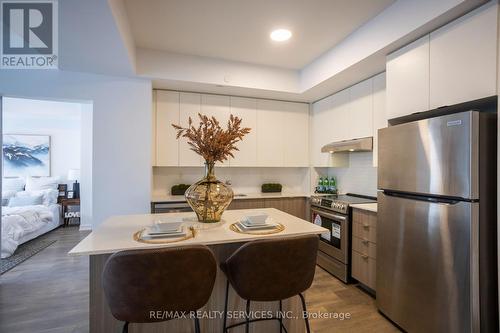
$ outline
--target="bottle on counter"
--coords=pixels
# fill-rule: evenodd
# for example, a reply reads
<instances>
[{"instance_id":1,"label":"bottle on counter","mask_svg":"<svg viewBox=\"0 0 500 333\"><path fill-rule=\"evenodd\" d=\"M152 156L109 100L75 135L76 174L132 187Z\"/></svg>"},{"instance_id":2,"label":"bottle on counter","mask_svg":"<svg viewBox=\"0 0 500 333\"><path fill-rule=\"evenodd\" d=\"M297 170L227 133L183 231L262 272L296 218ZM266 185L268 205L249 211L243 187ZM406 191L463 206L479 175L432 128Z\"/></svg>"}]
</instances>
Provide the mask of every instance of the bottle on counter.
<instances>
[{"instance_id":1,"label":"bottle on counter","mask_svg":"<svg viewBox=\"0 0 500 333\"><path fill-rule=\"evenodd\" d=\"M331 176L333 177L330 177L329 184L329 192L334 193L338 192L337 191L336 185L336 181L335 177Z\"/></svg>"},{"instance_id":2,"label":"bottle on counter","mask_svg":"<svg viewBox=\"0 0 500 333\"><path fill-rule=\"evenodd\" d=\"M324 182L323 177L320 177L318 181L317 192L321 193L322 191L323 193L323 184Z\"/></svg>"}]
</instances>

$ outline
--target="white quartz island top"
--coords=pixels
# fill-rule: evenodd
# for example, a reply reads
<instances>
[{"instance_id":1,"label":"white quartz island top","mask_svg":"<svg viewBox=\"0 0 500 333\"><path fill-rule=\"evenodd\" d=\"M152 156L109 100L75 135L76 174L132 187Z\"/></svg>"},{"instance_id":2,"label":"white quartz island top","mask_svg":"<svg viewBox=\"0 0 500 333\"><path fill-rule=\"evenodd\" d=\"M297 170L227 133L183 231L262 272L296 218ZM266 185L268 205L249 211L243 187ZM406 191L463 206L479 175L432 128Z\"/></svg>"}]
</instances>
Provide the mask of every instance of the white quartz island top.
<instances>
[{"instance_id":1,"label":"white quartz island top","mask_svg":"<svg viewBox=\"0 0 500 333\"><path fill-rule=\"evenodd\" d=\"M212 245L221 244L243 242L267 238L276 238L314 234L320 234L328 230L314 224L281 211L273 208L260 209L230 210L224 212L221 222L209 224L197 222L194 212L159 214L127 215L111 217L103 222L100 226L73 248L68 254L73 255L94 255L118 252L123 250L168 247L176 247L185 245L196 244ZM133 240L133 234L150 225L163 217L182 217L185 227L194 226L196 230L196 237L178 242L163 244L147 244ZM267 213L275 222L285 225L285 229L278 233L263 235L244 234L233 231L228 227L245 216L257 212Z\"/></svg>"},{"instance_id":2,"label":"white quartz island top","mask_svg":"<svg viewBox=\"0 0 500 333\"><path fill-rule=\"evenodd\" d=\"M377 203L365 203L361 204L351 204L350 207L358 209L360 209L373 212L377 212Z\"/></svg>"}]
</instances>

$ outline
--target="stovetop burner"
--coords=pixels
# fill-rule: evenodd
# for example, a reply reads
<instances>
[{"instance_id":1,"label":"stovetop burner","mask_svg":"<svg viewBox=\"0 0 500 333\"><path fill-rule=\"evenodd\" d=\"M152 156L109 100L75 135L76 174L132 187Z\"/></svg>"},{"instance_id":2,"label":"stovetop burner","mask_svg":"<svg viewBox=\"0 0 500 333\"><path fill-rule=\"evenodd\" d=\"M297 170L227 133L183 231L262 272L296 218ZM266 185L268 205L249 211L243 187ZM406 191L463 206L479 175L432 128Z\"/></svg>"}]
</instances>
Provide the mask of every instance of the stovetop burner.
<instances>
[{"instance_id":1,"label":"stovetop burner","mask_svg":"<svg viewBox=\"0 0 500 333\"><path fill-rule=\"evenodd\" d=\"M350 204L369 203L376 202L376 198L368 196L359 195L350 193L348 193L344 195L323 195L311 196L311 205L320 207L340 213L344 214L348 214Z\"/></svg>"}]
</instances>

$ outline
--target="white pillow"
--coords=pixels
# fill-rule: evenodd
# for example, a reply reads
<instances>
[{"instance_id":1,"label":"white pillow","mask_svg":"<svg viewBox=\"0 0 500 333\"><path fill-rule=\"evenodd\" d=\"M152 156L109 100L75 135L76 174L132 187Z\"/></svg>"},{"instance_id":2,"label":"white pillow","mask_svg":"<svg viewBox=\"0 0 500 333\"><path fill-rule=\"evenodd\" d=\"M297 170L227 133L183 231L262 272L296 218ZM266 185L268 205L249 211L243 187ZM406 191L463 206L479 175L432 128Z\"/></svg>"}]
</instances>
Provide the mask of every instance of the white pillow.
<instances>
[{"instance_id":1,"label":"white pillow","mask_svg":"<svg viewBox=\"0 0 500 333\"><path fill-rule=\"evenodd\" d=\"M14 192L22 191L24 190L25 182L26 181L22 178L3 178L2 181L2 191L16 191Z\"/></svg>"},{"instance_id":2,"label":"white pillow","mask_svg":"<svg viewBox=\"0 0 500 333\"><path fill-rule=\"evenodd\" d=\"M46 206L57 203L58 195L58 190L50 189L46 189L48 190L27 191L18 192L15 197L21 197L38 196L42 196L42 204Z\"/></svg>"},{"instance_id":3,"label":"white pillow","mask_svg":"<svg viewBox=\"0 0 500 333\"><path fill-rule=\"evenodd\" d=\"M2 191L2 206L7 206L10 199L11 198L15 196L17 192L15 191L10 190L8 191Z\"/></svg>"},{"instance_id":4,"label":"white pillow","mask_svg":"<svg viewBox=\"0 0 500 333\"><path fill-rule=\"evenodd\" d=\"M27 206L36 205L40 205L43 203L43 199L41 195L37 195L39 196L20 196L22 197L17 196L10 198L8 206L11 207Z\"/></svg>"},{"instance_id":5,"label":"white pillow","mask_svg":"<svg viewBox=\"0 0 500 333\"><path fill-rule=\"evenodd\" d=\"M49 189L53 189L57 190L59 181L60 181L59 177L39 177L41 178L28 177L26 181L26 185L25 190L28 191L32 191Z\"/></svg>"}]
</instances>

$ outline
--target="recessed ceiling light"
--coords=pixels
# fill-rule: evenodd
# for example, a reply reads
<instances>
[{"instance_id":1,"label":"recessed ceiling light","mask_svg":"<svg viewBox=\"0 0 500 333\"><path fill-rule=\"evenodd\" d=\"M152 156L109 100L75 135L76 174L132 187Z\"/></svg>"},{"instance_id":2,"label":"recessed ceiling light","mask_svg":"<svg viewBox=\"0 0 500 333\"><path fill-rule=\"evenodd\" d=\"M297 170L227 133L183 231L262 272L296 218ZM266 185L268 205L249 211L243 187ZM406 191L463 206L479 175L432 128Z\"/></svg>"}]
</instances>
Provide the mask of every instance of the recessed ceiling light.
<instances>
[{"instance_id":1,"label":"recessed ceiling light","mask_svg":"<svg viewBox=\"0 0 500 333\"><path fill-rule=\"evenodd\" d=\"M288 40L292 35L291 31L286 29L279 29L272 31L270 35L270 38L275 41L282 42Z\"/></svg>"}]
</instances>

